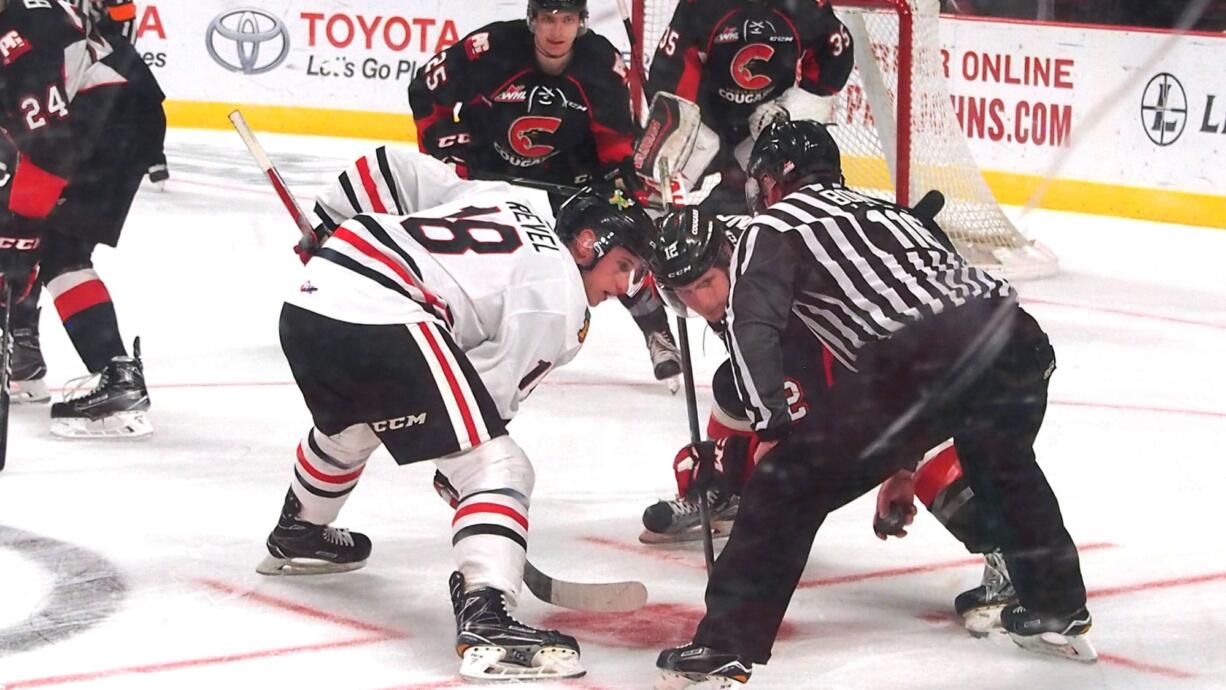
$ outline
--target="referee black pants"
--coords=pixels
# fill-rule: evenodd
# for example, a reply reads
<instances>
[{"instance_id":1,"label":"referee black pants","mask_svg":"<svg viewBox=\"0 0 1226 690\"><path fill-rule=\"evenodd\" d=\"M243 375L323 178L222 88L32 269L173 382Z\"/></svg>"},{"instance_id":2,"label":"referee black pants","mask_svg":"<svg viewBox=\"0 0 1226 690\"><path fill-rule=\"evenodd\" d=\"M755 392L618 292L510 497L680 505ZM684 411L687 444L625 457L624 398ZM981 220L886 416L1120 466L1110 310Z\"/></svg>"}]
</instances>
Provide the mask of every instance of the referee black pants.
<instances>
[{"instance_id":1,"label":"referee black pants","mask_svg":"<svg viewBox=\"0 0 1226 690\"><path fill-rule=\"evenodd\" d=\"M910 325L880 344L866 347L857 362L858 373L841 377L792 433L762 459L743 492L737 519L725 548L715 564L706 593L706 613L697 630L694 642L765 664L785 612L805 566L816 532L829 512L866 493L896 471L912 464L929 448L952 436L966 475L982 505L999 516L996 539L1005 555L1021 603L1034 610L1064 613L1085 605L1085 591L1075 547L1064 527L1057 499L1036 462L1032 447L1046 410L1047 380L1055 366L1053 349L1037 323L1011 300L978 300Z\"/></svg>"}]
</instances>

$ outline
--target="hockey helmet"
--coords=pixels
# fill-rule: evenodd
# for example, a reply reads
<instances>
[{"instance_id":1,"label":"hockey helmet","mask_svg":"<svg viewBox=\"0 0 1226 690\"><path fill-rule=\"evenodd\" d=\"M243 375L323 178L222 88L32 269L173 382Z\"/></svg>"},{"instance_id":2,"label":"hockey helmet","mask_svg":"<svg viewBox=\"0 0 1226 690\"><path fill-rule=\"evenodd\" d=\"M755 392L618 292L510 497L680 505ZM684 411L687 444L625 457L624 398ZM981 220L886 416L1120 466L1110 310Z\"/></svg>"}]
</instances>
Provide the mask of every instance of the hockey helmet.
<instances>
[{"instance_id":1,"label":"hockey helmet","mask_svg":"<svg viewBox=\"0 0 1226 690\"><path fill-rule=\"evenodd\" d=\"M530 30L535 31L535 19L538 12L552 12L567 11L578 12L581 24L579 32L580 36L586 32L589 13L587 7L587 0L529 0L527 8L527 20Z\"/></svg>"},{"instance_id":2,"label":"hockey helmet","mask_svg":"<svg viewBox=\"0 0 1226 690\"><path fill-rule=\"evenodd\" d=\"M663 298L676 313L689 317L689 311L675 293L675 289L696 281L713 266L727 266L731 258L732 249L739 233L735 227L719 217L700 210L694 205L668 212L657 223L658 229L652 239L648 264Z\"/></svg>"},{"instance_id":3,"label":"hockey helmet","mask_svg":"<svg viewBox=\"0 0 1226 690\"><path fill-rule=\"evenodd\" d=\"M751 209L761 212L760 201L763 179L769 177L773 185L783 184L809 176L822 176L842 182L841 160L839 147L824 125L812 120L775 121L765 128L754 143L746 169L749 179L746 189L747 200Z\"/></svg>"},{"instance_id":4,"label":"hockey helmet","mask_svg":"<svg viewBox=\"0 0 1226 690\"><path fill-rule=\"evenodd\" d=\"M580 270L589 270L614 247L621 246L644 262L643 268L632 277L631 295L641 287L647 273L645 264L650 252L650 238L653 232L652 222L642 207L629 196L618 190L598 192L590 188L585 188L562 203L558 211L555 232L568 245L585 229L591 230L596 236L591 248L594 254L593 260L585 266L580 266Z\"/></svg>"}]
</instances>

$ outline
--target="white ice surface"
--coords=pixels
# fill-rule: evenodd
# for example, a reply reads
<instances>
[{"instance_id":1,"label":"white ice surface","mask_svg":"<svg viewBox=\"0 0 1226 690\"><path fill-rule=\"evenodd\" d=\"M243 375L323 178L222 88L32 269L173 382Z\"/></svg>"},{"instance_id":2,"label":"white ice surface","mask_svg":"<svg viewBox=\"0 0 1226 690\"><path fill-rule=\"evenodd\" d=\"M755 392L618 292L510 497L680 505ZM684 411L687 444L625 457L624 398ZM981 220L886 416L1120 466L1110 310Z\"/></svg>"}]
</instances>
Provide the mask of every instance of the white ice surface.
<instances>
[{"instance_id":1,"label":"white ice surface","mask_svg":"<svg viewBox=\"0 0 1226 690\"><path fill-rule=\"evenodd\" d=\"M368 533L375 545L368 567L355 573L311 578L265 578L253 572L289 481L295 445L311 423L278 347L276 323L282 297L297 286L296 231L231 132L174 131L168 147L172 177L165 192L140 191L119 249L99 248L95 261L114 298L125 338L141 335L156 433L144 442L58 441L48 434L47 406L13 408L7 469L0 473L0 526L54 540L0 545L0 637L94 621L74 634L17 653L0 649L0 688L59 687L143 689L265 686L320 690L459 687L448 592L450 513L430 489L431 465L398 467L380 450L337 523ZM1056 250L1064 267L1060 277L1019 286L1025 303L1051 335L1060 358L1047 419L1036 448L1082 554L1101 661L1092 667L1027 655L1006 639L972 640L952 619L952 597L977 582L980 567L925 513L906 540L882 544L870 533L871 497L833 514L820 532L771 664L755 668L752 688L1226 688L1226 561L1222 496L1226 481L1226 232L1037 210L1020 217L1022 228ZM649 608L633 615L582 615L551 608L525 593L519 615L528 622L560 627L580 638L589 675L558 688L648 688L658 649L686 641L701 611L704 577L700 547L662 551L637 544L642 508L672 491L670 458L688 436L684 401L652 381L641 337L623 309L612 303L595 310L589 344L572 365L551 375L526 404L511 431L538 467L529 557L543 570L571 580L642 579L651 593ZM340 166L371 147L371 142L266 136L264 142L304 201ZM69 545L86 549L107 562L127 588L103 608L86 596L46 620L54 580L90 585L93 573L74 573ZM41 324L52 387L84 371L47 299ZM691 322L699 382L706 382L724 354L716 338ZM699 386L704 415L710 386Z\"/></svg>"}]
</instances>

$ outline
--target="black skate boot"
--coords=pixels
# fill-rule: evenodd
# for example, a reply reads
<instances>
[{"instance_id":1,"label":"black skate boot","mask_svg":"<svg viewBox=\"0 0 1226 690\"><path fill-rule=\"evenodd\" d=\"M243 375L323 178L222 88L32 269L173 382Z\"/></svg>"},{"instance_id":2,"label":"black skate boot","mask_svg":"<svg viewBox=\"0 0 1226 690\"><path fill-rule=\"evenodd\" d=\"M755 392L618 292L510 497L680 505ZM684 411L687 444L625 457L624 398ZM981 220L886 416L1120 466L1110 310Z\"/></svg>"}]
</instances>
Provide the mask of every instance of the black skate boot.
<instances>
[{"instance_id":1,"label":"black skate boot","mask_svg":"<svg viewBox=\"0 0 1226 690\"><path fill-rule=\"evenodd\" d=\"M1084 606L1070 614L1051 614L1032 611L1019 604L1005 609L1001 612L1001 625L1017 645L1025 649L1088 663L1097 661L1097 653L1085 635L1092 627L1092 617Z\"/></svg>"},{"instance_id":2,"label":"black skate boot","mask_svg":"<svg viewBox=\"0 0 1226 690\"><path fill-rule=\"evenodd\" d=\"M1017 596L1009 576L1003 556L999 551L984 554L985 564L981 585L958 595L954 603L957 614L963 619L965 627L972 636L983 637L1000 626L1000 614L1002 609L1017 604Z\"/></svg>"},{"instance_id":3,"label":"black skate boot","mask_svg":"<svg viewBox=\"0 0 1226 690\"><path fill-rule=\"evenodd\" d=\"M11 369L9 383L10 401L14 404L36 404L50 401L50 395L45 382L47 367L41 352L38 326L41 309L34 310L33 324L27 327L13 326L13 346L10 363Z\"/></svg>"},{"instance_id":4,"label":"black skate boot","mask_svg":"<svg viewBox=\"0 0 1226 690\"><path fill-rule=\"evenodd\" d=\"M733 687L733 683L747 684L752 672L752 664L742 660L737 656L692 643L686 646L664 650L658 657L657 667L662 673L653 690L680 690L688 688L708 690L726 690Z\"/></svg>"},{"instance_id":5,"label":"black skate boot","mask_svg":"<svg viewBox=\"0 0 1226 690\"><path fill-rule=\"evenodd\" d=\"M653 372L656 379L662 381L670 381L681 375L681 363L679 349L671 332L667 328L663 330L650 332L645 335L646 343L653 366Z\"/></svg>"},{"instance_id":6,"label":"black skate boot","mask_svg":"<svg viewBox=\"0 0 1226 690\"><path fill-rule=\"evenodd\" d=\"M297 519L302 505L291 489L287 493L278 523L267 539L266 544L269 554L256 568L258 573L266 575L304 575L343 572L359 569L364 566L371 551L371 541L366 535L344 529L310 523Z\"/></svg>"},{"instance_id":7,"label":"black skate boot","mask_svg":"<svg viewBox=\"0 0 1226 690\"><path fill-rule=\"evenodd\" d=\"M576 639L555 630L541 630L522 624L508 613L503 592L488 587L465 592L465 577L459 572L453 572L449 584L457 626L456 652L462 659L460 674L463 678L479 680L551 679L580 677L586 673L579 659L580 651Z\"/></svg>"},{"instance_id":8,"label":"black skate boot","mask_svg":"<svg viewBox=\"0 0 1226 690\"><path fill-rule=\"evenodd\" d=\"M669 500L661 500L647 508L643 515L644 530L640 535L640 542L651 544L677 543L702 539L700 505L696 494ZM707 494L711 513L713 538L726 537L736 516L739 503L739 496L717 488L710 488Z\"/></svg>"},{"instance_id":9,"label":"black skate boot","mask_svg":"<svg viewBox=\"0 0 1226 690\"><path fill-rule=\"evenodd\" d=\"M115 356L102 371L97 385L90 393L74 398L70 397L75 389L65 392L65 401L52 404L51 412L51 432L55 435L68 438L139 437L151 434L153 429L145 413L150 407L150 401L144 378L142 362L140 356L140 337L134 341L133 356ZM74 381L84 382L93 377L83 377Z\"/></svg>"}]
</instances>

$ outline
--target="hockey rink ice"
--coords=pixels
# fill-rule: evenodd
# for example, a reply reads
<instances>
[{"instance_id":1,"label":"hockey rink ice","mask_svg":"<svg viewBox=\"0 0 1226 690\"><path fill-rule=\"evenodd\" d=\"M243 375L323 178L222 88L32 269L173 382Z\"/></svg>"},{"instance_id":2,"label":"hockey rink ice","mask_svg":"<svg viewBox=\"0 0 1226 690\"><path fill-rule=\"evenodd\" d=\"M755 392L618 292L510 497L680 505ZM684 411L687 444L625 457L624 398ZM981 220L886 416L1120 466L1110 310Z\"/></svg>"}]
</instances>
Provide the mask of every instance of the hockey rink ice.
<instances>
[{"instance_id":1,"label":"hockey rink ice","mask_svg":"<svg viewBox=\"0 0 1226 690\"><path fill-rule=\"evenodd\" d=\"M62 441L48 434L48 406L13 408L8 464L0 479L0 688L165 689L278 687L299 690L405 690L461 687L447 587L451 512L431 490L432 464L398 467L379 450L336 524L368 533L375 547L366 568L328 576L267 578L254 573L291 476L294 448L311 423L277 344L277 317L283 297L297 287L296 230L232 131L172 131L168 148L172 178L163 193L145 186L136 201L119 249L100 248L94 259L115 300L124 337L141 336L156 433L145 441ZM872 495L833 514L820 532L770 665L756 667L749 688L1226 688L1226 539L1223 534L1226 481L1226 232L1057 212L1008 210L1026 232L1053 247L1064 268L1058 277L1018 285L1024 303L1053 338L1059 365L1037 451L1081 551L1100 661L1093 666L1024 653L1003 635L973 640L954 618L952 598L979 581L982 559L969 555L923 509L906 539L879 542L871 532ZM700 544L662 549L638 544L643 508L673 491L671 457L689 439L684 400L653 380L642 339L625 310L613 302L595 310L588 345L573 364L548 376L510 428L537 467L529 557L541 570L567 580L643 580L651 594L647 607L633 614L588 614L553 608L523 593L517 615L530 624L557 627L578 637L589 674L583 679L535 686L589 690L651 687L658 650L687 641L701 612L705 578ZM305 206L324 182L375 142L261 135ZM52 389L85 372L45 296L42 335ZM698 320L690 324L704 424L711 372L724 356L721 344Z\"/></svg>"}]
</instances>

